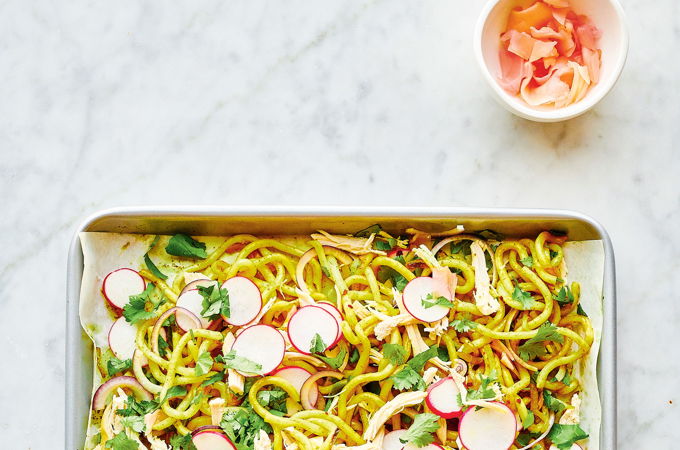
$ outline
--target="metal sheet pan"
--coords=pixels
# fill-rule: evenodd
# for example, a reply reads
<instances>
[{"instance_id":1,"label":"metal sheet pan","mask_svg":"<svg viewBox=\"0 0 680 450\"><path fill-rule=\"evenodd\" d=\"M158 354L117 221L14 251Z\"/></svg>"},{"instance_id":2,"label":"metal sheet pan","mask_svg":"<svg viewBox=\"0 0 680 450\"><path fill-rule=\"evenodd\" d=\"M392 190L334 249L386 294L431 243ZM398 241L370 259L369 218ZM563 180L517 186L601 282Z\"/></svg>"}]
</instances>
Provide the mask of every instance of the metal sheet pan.
<instances>
[{"instance_id":1,"label":"metal sheet pan","mask_svg":"<svg viewBox=\"0 0 680 450\"><path fill-rule=\"evenodd\" d=\"M239 233L262 234L306 234L321 229L334 233L349 233L379 222L387 231L403 231L407 226L429 231L445 230L461 224L469 231L492 229L511 237L530 236L547 229L555 229L568 232L571 240L602 240L605 248L604 299L604 319L602 339L597 368L602 408L601 447L607 450L616 449L616 297L614 252L609 236L603 227L591 218L575 212L558 210L469 208L412 208L402 207L384 208L366 207L356 208L334 207L250 207L194 206L160 207L149 206L110 209L98 212L83 221L76 231L70 246L67 273L66 322L65 449L80 449L84 441L89 412L93 367L91 342L81 329L78 313L78 306L83 265L83 258L78 235L82 231L164 234L183 232L195 235L226 235Z\"/></svg>"}]
</instances>

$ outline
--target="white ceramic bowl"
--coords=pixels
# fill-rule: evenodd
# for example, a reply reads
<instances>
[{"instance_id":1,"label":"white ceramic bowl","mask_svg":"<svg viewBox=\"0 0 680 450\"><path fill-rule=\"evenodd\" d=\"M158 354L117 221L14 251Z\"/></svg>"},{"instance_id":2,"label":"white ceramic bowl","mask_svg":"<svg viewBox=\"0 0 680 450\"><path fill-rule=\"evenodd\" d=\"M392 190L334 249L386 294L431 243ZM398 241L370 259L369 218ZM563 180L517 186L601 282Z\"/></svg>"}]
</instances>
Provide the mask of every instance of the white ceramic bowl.
<instances>
[{"instance_id":1,"label":"white ceramic bowl","mask_svg":"<svg viewBox=\"0 0 680 450\"><path fill-rule=\"evenodd\" d=\"M474 50L483 75L495 96L506 108L516 115L530 120L542 122L556 122L570 119L585 113L601 100L613 87L620 76L626 60L628 49L628 32L623 9L617 0L570 0L571 6L576 13L588 16L602 32L600 47L602 51L602 64L599 82L590 88L582 100L574 104L558 109L551 107L533 107L525 103L520 97L509 94L498 84L497 79L500 73L499 58L500 36L504 30L510 10L518 4L518 0L490 0L484 8L476 26L474 41Z\"/></svg>"}]
</instances>

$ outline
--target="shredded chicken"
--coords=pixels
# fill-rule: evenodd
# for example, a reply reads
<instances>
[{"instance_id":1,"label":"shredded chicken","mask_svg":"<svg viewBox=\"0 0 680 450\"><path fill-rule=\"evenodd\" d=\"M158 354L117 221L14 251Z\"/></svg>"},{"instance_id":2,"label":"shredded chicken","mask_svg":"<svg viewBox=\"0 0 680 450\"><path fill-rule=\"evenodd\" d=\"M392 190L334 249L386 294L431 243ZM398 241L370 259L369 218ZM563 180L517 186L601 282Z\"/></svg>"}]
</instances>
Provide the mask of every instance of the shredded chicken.
<instances>
[{"instance_id":1,"label":"shredded chicken","mask_svg":"<svg viewBox=\"0 0 680 450\"><path fill-rule=\"evenodd\" d=\"M296 288L295 290L297 295L298 295L298 302L301 307L303 306L314 305L316 304L316 302L308 292Z\"/></svg>"},{"instance_id":2,"label":"shredded chicken","mask_svg":"<svg viewBox=\"0 0 680 450\"><path fill-rule=\"evenodd\" d=\"M394 415L400 412L406 407L420 404L428 393L421 391L414 392L405 392L398 395L378 409L374 413L369 421L368 425L364 431L363 438L367 441L373 441L384 424Z\"/></svg>"},{"instance_id":3,"label":"shredded chicken","mask_svg":"<svg viewBox=\"0 0 680 450\"><path fill-rule=\"evenodd\" d=\"M486 261L484 251L480 244L475 240L471 245L472 263L475 273L475 289L474 296L477 307L482 314L487 315L495 313L500 307L498 300L491 295L491 285L486 266Z\"/></svg>"},{"instance_id":4,"label":"shredded chicken","mask_svg":"<svg viewBox=\"0 0 680 450\"><path fill-rule=\"evenodd\" d=\"M411 315L407 313L401 313L394 316L390 316L378 311L373 311L371 312L381 320L375 325L374 331L375 337L380 341L385 340L391 333L395 329L399 326L417 323L416 319Z\"/></svg>"},{"instance_id":5,"label":"shredded chicken","mask_svg":"<svg viewBox=\"0 0 680 450\"><path fill-rule=\"evenodd\" d=\"M212 425L219 426L223 415L225 410L226 403L224 399L219 397L215 397L208 402L210 408L211 416L211 421Z\"/></svg>"},{"instance_id":6,"label":"shredded chicken","mask_svg":"<svg viewBox=\"0 0 680 450\"><path fill-rule=\"evenodd\" d=\"M571 408L566 409L559 421L559 424L564 424L571 425L580 423L580 412L581 400L578 394L573 394L571 401Z\"/></svg>"},{"instance_id":7,"label":"shredded chicken","mask_svg":"<svg viewBox=\"0 0 680 450\"><path fill-rule=\"evenodd\" d=\"M372 243L375 237L374 233L368 238L363 238L348 236L336 235L332 235L324 231L318 231L320 232L311 234L311 238L321 243L322 245L332 247L358 255L363 255L371 253L379 255L385 255L386 252L372 249Z\"/></svg>"},{"instance_id":8,"label":"shredded chicken","mask_svg":"<svg viewBox=\"0 0 680 450\"><path fill-rule=\"evenodd\" d=\"M438 381L437 373L439 369L436 367L431 367L427 369L426 369L423 374L423 379L427 385L429 385L437 381Z\"/></svg>"},{"instance_id":9,"label":"shredded chicken","mask_svg":"<svg viewBox=\"0 0 680 450\"><path fill-rule=\"evenodd\" d=\"M433 340L437 337L441 337L449 327L449 321L447 317L445 317L437 322L433 322L430 327L424 327L423 330L429 333L429 338Z\"/></svg>"},{"instance_id":10,"label":"shredded chicken","mask_svg":"<svg viewBox=\"0 0 680 450\"><path fill-rule=\"evenodd\" d=\"M432 237L445 237L457 235L463 233L464 229L463 225L457 225L456 228L440 232L426 232L418 230L414 228L407 228L406 233L414 235L419 234L428 235Z\"/></svg>"},{"instance_id":11,"label":"shredded chicken","mask_svg":"<svg viewBox=\"0 0 680 450\"><path fill-rule=\"evenodd\" d=\"M153 426L157 421L159 410L157 410L144 416L145 431L145 435L147 439L151 445L150 450L170 450L166 443L162 440L156 437L152 434L152 430Z\"/></svg>"},{"instance_id":12,"label":"shredded chicken","mask_svg":"<svg viewBox=\"0 0 680 450\"><path fill-rule=\"evenodd\" d=\"M272 450L272 443L268 435L264 430L260 430L258 435L254 441L254 450Z\"/></svg>"}]
</instances>

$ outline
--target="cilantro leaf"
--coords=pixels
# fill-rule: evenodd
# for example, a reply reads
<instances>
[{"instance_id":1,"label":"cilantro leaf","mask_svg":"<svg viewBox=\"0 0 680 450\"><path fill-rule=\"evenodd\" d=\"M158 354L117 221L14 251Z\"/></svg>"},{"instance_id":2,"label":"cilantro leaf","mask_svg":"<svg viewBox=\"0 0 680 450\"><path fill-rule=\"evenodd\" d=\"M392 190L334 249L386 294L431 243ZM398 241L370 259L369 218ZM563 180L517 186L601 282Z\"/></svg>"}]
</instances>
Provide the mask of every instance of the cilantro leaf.
<instances>
[{"instance_id":1,"label":"cilantro leaf","mask_svg":"<svg viewBox=\"0 0 680 450\"><path fill-rule=\"evenodd\" d=\"M587 313L584 311L580 303L577 306L577 314L586 317L588 317Z\"/></svg>"},{"instance_id":2,"label":"cilantro leaf","mask_svg":"<svg viewBox=\"0 0 680 450\"><path fill-rule=\"evenodd\" d=\"M176 385L169 388L165 396L161 399L160 404L164 403L166 400L177 397L181 397L186 396L188 392L186 388L186 387L180 385Z\"/></svg>"},{"instance_id":3,"label":"cilantro leaf","mask_svg":"<svg viewBox=\"0 0 680 450\"><path fill-rule=\"evenodd\" d=\"M108 359L107 364L107 372L110 377L118 373L126 371L132 367L132 359L121 360L113 356Z\"/></svg>"},{"instance_id":4,"label":"cilantro leaf","mask_svg":"<svg viewBox=\"0 0 680 450\"><path fill-rule=\"evenodd\" d=\"M286 398L287 400L288 396L286 392L279 388L275 388L271 390L265 390L257 392L257 399L260 404L264 407L268 408L270 412L275 411L285 414L287 413Z\"/></svg>"},{"instance_id":5,"label":"cilantro leaf","mask_svg":"<svg viewBox=\"0 0 680 450\"><path fill-rule=\"evenodd\" d=\"M519 288L519 286L515 286L512 296L513 299L521 304L523 309L528 309L534 306L536 303L532 296L529 292L526 292Z\"/></svg>"},{"instance_id":6,"label":"cilantro leaf","mask_svg":"<svg viewBox=\"0 0 680 450\"><path fill-rule=\"evenodd\" d=\"M138 450L139 446L138 442L134 440L129 438L124 432L122 432L115 435L112 439L108 440L105 444L105 448L109 448L115 450Z\"/></svg>"},{"instance_id":7,"label":"cilantro leaf","mask_svg":"<svg viewBox=\"0 0 680 450\"><path fill-rule=\"evenodd\" d=\"M213 284L206 286L198 286L198 292L203 298L201 316L208 318L212 320L218 319L221 315L226 318L230 318L230 302L228 290L221 288L219 282L217 285Z\"/></svg>"},{"instance_id":8,"label":"cilantro leaf","mask_svg":"<svg viewBox=\"0 0 680 450\"><path fill-rule=\"evenodd\" d=\"M159 353L161 357L165 357L166 353L166 351L169 347L169 345L165 339L159 334L158 339L158 341Z\"/></svg>"},{"instance_id":9,"label":"cilantro leaf","mask_svg":"<svg viewBox=\"0 0 680 450\"><path fill-rule=\"evenodd\" d=\"M387 359L394 365L402 365L405 361L406 355L406 351L400 344L395 344L385 343L382 348L383 352L383 356Z\"/></svg>"},{"instance_id":10,"label":"cilantro leaf","mask_svg":"<svg viewBox=\"0 0 680 450\"><path fill-rule=\"evenodd\" d=\"M143 416L147 414L156 410L159 406L158 402L152 400L148 401L148 400L137 401L135 397L131 396L128 396L125 403L126 407L123 409L117 409L115 413L123 417L136 416Z\"/></svg>"},{"instance_id":11,"label":"cilantro leaf","mask_svg":"<svg viewBox=\"0 0 680 450\"><path fill-rule=\"evenodd\" d=\"M150 272L157 277L163 280L165 280L168 278L167 275L163 274L153 262L150 258L148 252L144 255L144 260L145 264Z\"/></svg>"},{"instance_id":12,"label":"cilantro leaf","mask_svg":"<svg viewBox=\"0 0 680 450\"><path fill-rule=\"evenodd\" d=\"M529 443L537 438L541 435L541 433L537 433L523 432L518 435L516 440L519 445L523 447L527 446Z\"/></svg>"},{"instance_id":13,"label":"cilantro leaf","mask_svg":"<svg viewBox=\"0 0 680 450\"><path fill-rule=\"evenodd\" d=\"M566 405L560 400L553 396L551 392L546 389L543 393L544 402L547 408L552 411L558 413L565 409Z\"/></svg>"},{"instance_id":14,"label":"cilantro leaf","mask_svg":"<svg viewBox=\"0 0 680 450\"><path fill-rule=\"evenodd\" d=\"M519 355L523 360L528 361L540 356L544 356L547 352L547 351L543 343L545 341L551 341L559 343L563 342L563 336L558 333L556 326L549 322L546 322L539 327L536 335L532 338L528 339L525 343L519 346Z\"/></svg>"},{"instance_id":15,"label":"cilantro leaf","mask_svg":"<svg viewBox=\"0 0 680 450\"><path fill-rule=\"evenodd\" d=\"M560 290L557 295L553 295L553 298L561 305L565 305L573 303L575 298L573 294L568 286L563 286Z\"/></svg>"},{"instance_id":16,"label":"cilantro leaf","mask_svg":"<svg viewBox=\"0 0 680 450\"><path fill-rule=\"evenodd\" d=\"M193 442L190 433L185 435L177 435L173 436L170 440L170 444L173 450L197 450L197 449Z\"/></svg>"},{"instance_id":17,"label":"cilantro leaf","mask_svg":"<svg viewBox=\"0 0 680 450\"><path fill-rule=\"evenodd\" d=\"M213 359L209 352L202 352L199 356L196 362L195 369L195 375L200 376L204 375L209 372L212 367L213 363Z\"/></svg>"},{"instance_id":18,"label":"cilantro leaf","mask_svg":"<svg viewBox=\"0 0 680 450\"><path fill-rule=\"evenodd\" d=\"M264 430L267 434L272 432L271 426L255 413L248 404L247 407L232 408L223 414L220 426L232 442L236 445L239 450L252 449L254 445L254 440L258 435L260 430Z\"/></svg>"},{"instance_id":19,"label":"cilantro leaf","mask_svg":"<svg viewBox=\"0 0 680 450\"><path fill-rule=\"evenodd\" d=\"M440 296L435 299L432 294L428 294L425 298L421 299L421 303L424 308L428 309L435 306L442 306L446 307L451 308L455 306L452 302L445 297L444 296Z\"/></svg>"},{"instance_id":20,"label":"cilantro leaf","mask_svg":"<svg viewBox=\"0 0 680 450\"><path fill-rule=\"evenodd\" d=\"M185 234L180 234L172 236L165 248L166 252L171 255L196 259L207 259L206 247L205 243L200 242Z\"/></svg>"},{"instance_id":21,"label":"cilantro leaf","mask_svg":"<svg viewBox=\"0 0 680 450\"><path fill-rule=\"evenodd\" d=\"M522 422L523 429L526 429L533 425L535 421L535 417L533 412L532 411L528 411L526 416Z\"/></svg>"},{"instance_id":22,"label":"cilantro leaf","mask_svg":"<svg viewBox=\"0 0 680 450\"><path fill-rule=\"evenodd\" d=\"M565 373L561 380L560 380L562 383L566 385L570 385L572 381L572 379L569 373L565 372Z\"/></svg>"},{"instance_id":23,"label":"cilantro leaf","mask_svg":"<svg viewBox=\"0 0 680 450\"><path fill-rule=\"evenodd\" d=\"M321 353L325 351L327 347L318 333L316 333L311 340L310 353Z\"/></svg>"},{"instance_id":24,"label":"cilantro leaf","mask_svg":"<svg viewBox=\"0 0 680 450\"><path fill-rule=\"evenodd\" d=\"M488 377L481 374L481 384L479 388L475 390L469 390L467 395L467 399L472 400L484 400L491 399L496 397L496 391L493 390L491 386L497 381L497 374L495 370L491 370Z\"/></svg>"},{"instance_id":25,"label":"cilantro leaf","mask_svg":"<svg viewBox=\"0 0 680 450\"><path fill-rule=\"evenodd\" d=\"M425 364L432 358L437 357L438 353L438 346L434 345L425 351L420 353L412 358L407 364L416 371L421 372Z\"/></svg>"},{"instance_id":26,"label":"cilantro leaf","mask_svg":"<svg viewBox=\"0 0 680 450\"><path fill-rule=\"evenodd\" d=\"M145 291L138 295L134 295L130 296L128 304L125 305L123 309L123 315L126 321L132 324L142 321L151 319L156 316L158 308L165 302L164 298L157 302L154 302L151 295L155 288L154 283L149 283L146 288ZM151 308L147 311L147 302L151 303Z\"/></svg>"},{"instance_id":27,"label":"cilantro leaf","mask_svg":"<svg viewBox=\"0 0 680 450\"><path fill-rule=\"evenodd\" d=\"M590 436L578 425L570 425L554 424L547 436L550 441L561 450L570 449L573 444L580 440L588 438Z\"/></svg>"},{"instance_id":28,"label":"cilantro leaf","mask_svg":"<svg viewBox=\"0 0 680 450\"><path fill-rule=\"evenodd\" d=\"M357 362L358 361L360 356L358 350L359 349L354 348L350 355L349 360L349 362L353 364Z\"/></svg>"},{"instance_id":29,"label":"cilantro leaf","mask_svg":"<svg viewBox=\"0 0 680 450\"><path fill-rule=\"evenodd\" d=\"M534 262L532 257L531 256L527 256L527 257L521 259L520 262L524 265L531 268L532 267Z\"/></svg>"},{"instance_id":30,"label":"cilantro leaf","mask_svg":"<svg viewBox=\"0 0 680 450\"><path fill-rule=\"evenodd\" d=\"M457 319L452 321L450 325L452 327L458 332L462 333L463 332L468 332L473 329L477 327L477 323L467 318Z\"/></svg>"},{"instance_id":31,"label":"cilantro leaf","mask_svg":"<svg viewBox=\"0 0 680 450\"><path fill-rule=\"evenodd\" d=\"M343 349L334 357L328 357L324 355L318 354L314 355L318 358L322 360L333 369L338 369L342 364L347 353L345 349Z\"/></svg>"},{"instance_id":32,"label":"cilantro leaf","mask_svg":"<svg viewBox=\"0 0 680 450\"><path fill-rule=\"evenodd\" d=\"M452 242L450 246L450 254L456 254L461 253L465 256L471 255L471 248L472 241L468 240L461 240L456 242Z\"/></svg>"},{"instance_id":33,"label":"cilantro leaf","mask_svg":"<svg viewBox=\"0 0 680 450\"><path fill-rule=\"evenodd\" d=\"M223 362L225 367L237 370L245 373L252 374L261 374L262 369L262 365L258 363L252 361L246 358L238 356L233 350L223 356L220 355L215 359L219 362Z\"/></svg>"},{"instance_id":34,"label":"cilantro leaf","mask_svg":"<svg viewBox=\"0 0 680 450\"><path fill-rule=\"evenodd\" d=\"M362 237L367 238L371 236L373 234L377 234L382 231L382 228L380 224L375 224L359 231L354 234L355 237Z\"/></svg>"},{"instance_id":35,"label":"cilantro leaf","mask_svg":"<svg viewBox=\"0 0 680 450\"><path fill-rule=\"evenodd\" d=\"M393 383L394 388L398 390L407 390L415 388L417 390L421 390L425 388L425 383L421 375L410 366L406 365L401 370L390 377Z\"/></svg>"},{"instance_id":36,"label":"cilantro leaf","mask_svg":"<svg viewBox=\"0 0 680 450\"><path fill-rule=\"evenodd\" d=\"M125 427L127 427L138 433L144 432L145 427L144 418L140 416L128 416L121 419L121 424Z\"/></svg>"},{"instance_id":37,"label":"cilantro leaf","mask_svg":"<svg viewBox=\"0 0 680 450\"><path fill-rule=\"evenodd\" d=\"M385 282L391 280L392 284L398 291L403 292L404 288L408 284L408 280L402 275L398 272L390 267L386 266L381 266L378 272L377 277L380 282ZM398 255L393 258L394 259L402 264L405 264L405 260L402 255Z\"/></svg>"},{"instance_id":38,"label":"cilantro leaf","mask_svg":"<svg viewBox=\"0 0 680 450\"><path fill-rule=\"evenodd\" d=\"M391 250L393 246L388 242L380 240L376 240L375 242L374 240L374 246L376 250L385 251L389 251Z\"/></svg>"},{"instance_id":39,"label":"cilantro leaf","mask_svg":"<svg viewBox=\"0 0 680 450\"><path fill-rule=\"evenodd\" d=\"M438 416L430 413L423 413L415 416L413 423L406 432L399 439L401 443L405 444L410 443L418 447L423 447L434 442L434 437L432 433L436 431L439 427L438 422Z\"/></svg>"},{"instance_id":40,"label":"cilantro leaf","mask_svg":"<svg viewBox=\"0 0 680 450\"><path fill-rule=\"evenodd\" d=\"M218 381L220 381L224 378L225 374L224 370L216 373L202 382L200 386L205 387L213 384Z\"/></svg>"}]
</instances>

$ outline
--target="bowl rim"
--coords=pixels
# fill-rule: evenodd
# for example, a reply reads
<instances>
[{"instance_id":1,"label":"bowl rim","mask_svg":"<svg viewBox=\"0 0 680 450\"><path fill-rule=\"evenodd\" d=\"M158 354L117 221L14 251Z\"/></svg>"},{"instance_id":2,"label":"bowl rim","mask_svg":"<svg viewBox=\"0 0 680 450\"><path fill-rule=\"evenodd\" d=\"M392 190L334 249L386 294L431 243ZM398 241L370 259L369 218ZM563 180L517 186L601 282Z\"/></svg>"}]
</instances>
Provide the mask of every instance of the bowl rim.
<instances>
[{"instance_id":1,"label":"bowl rim","mask_svg":"<svg viewBox=\"0 0 680 450\"><path fill-rule=\"evenodd\" d=\"M620 51L615 63L613 74L604 87L574 104L554 110L539 110L527 105L510 101L513 97L502 89L500 85L491 73L485 61L482 49L483 31L492 10L499 2L508 0L488 0L481 11L475 27L473 40L475 57L484 78L495 97L505 108L514 114L526 119L541 122L557 122L571 119L583 114L592 108L604 98L616 84L621 75L627 59L629 47L629 32L625 12L619 0L598 0L609 2L615 10L621 36Z\"/></svg>"}]
</instances>

